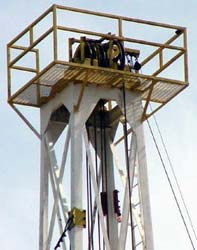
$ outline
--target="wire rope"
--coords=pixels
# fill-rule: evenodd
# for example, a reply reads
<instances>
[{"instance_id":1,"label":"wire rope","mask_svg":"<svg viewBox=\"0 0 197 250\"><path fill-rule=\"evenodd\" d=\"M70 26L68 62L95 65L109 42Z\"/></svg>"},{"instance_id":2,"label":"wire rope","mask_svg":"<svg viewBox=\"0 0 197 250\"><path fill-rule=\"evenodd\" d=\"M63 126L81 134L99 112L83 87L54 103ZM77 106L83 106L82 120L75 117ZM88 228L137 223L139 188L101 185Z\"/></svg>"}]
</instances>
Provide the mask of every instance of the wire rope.
<instances>
[{"instance_id":1,"label":"wire rope","mask_svg":"<svg viewBox=\"0 0 197 250\"><path fill-rule=\"evenodd\" d=\"M134 236L133 227L133 218L132 211L131 194L131 187L130 176L130 172L128 150L128 142L127 125L127 118L126 101L125 86L125 82L123 82L122 95L123 93L123 107L125 120L123 124L124 134L125 153L126 166L127 170L128 181L129 197L129 208L130 212L131 228L131 234L132 246L132 250L136 249L135 248Z\"/></svg>"},{"instance_id":2,"label":"wire rope","mask_svg":"<svg viewBox=\"0 0 197 250\"><path fill-rule=\"evenodd\" d=\"M54 250L57 250L60 246L60 244L65 240L63 239L67 236L66 235L68 229L70 231L73 227L74 226L73 223L73 217L71 217L67 220L66 225L63 232L60 237L57 243L54 248Z\"/></svg>"},{"instance_id":3,"label":"wire rope","mask_svg":"<svg viewBox=\"0 0 197 250\"><path fill-rule=\"evenodd\" d=\"M89 207L90 223L90 229L89 227L90 233L90 238L89 238L90 240L88 244L89 244L90 249L94 250L94 241L92 228L93 220L93 211L92 207L93 209L92 202L92 190L91 185L92 187L91 180L91 173L89 168L89 164L87 161L88 167L88 179L89 189L89 193L88 198L89 196L88 203ZM89 126L88 128L87 126L88 141L90 137L90 135Z\"/></svg>"},{"instance_id":4,"label":"wire rope","mask_svg":"<svg viewBox=\"0 0 197 250\"><path fill-rule=\"evenodd\" d=\"M195 250L195 247L191 236L185 219L180 206L174 189L168 173L164 162L160 151L155 137L152 129L150 124L148 120L147 119L147 123L150 131L156 148L159 155L160 160L161 162L166 176L172 192L177 207L183 223L187 234L191 244L193 250Z\"/></svg>"},{"instance_id":5,"label":"wire rope","mask_svg":"<svg viewBox=\"0 0 197 250\"><path fill-rule=\"evenodd\" d=\"M86 153L86 176L87 182L86 180L87 184L86 188L87 190L87 211L88 215L87 213L88 227L88 250L90 250L90 241L91 237L90 226L90 212L89 197L89 176L88 161L88 157Z\"/></svg>"},{"instance_id":6,"label":"wire rope","mask_svg":"<svg viewBox=\"0 0 197 250\"><path fill-rule=\"evenodd\" d=\"M99 104L100 112L100 141L100 153L101 167L102 183L102 192L105 192L106 191L105 186L105 180L104 176L105 172L104 159L103 155L104 147L103 149L104 144L103 139L103 110L104 105L103 101L100 101L100 106ZM105 249L105 242L103 237L103 250ZM107 218L107 230L109 236L108 220Z\"/></svg>"},{"instance_id":7,"label":"wire rope","mask_svg":"<svg viewBox=\"0 0 197 250\"><path fill-rule=\"evenodd\" d=\"M167 149L167 148L160 130L158 123L154 114L153 113L153 118L157 129L161 140L161 142L168 160L170 168L176 184L178 190L183 204L185 210L190 224L192 230L195 238L197 241L197 234L196 234L194 226L188 209L186 203L179 183L176 175L175 172L173 165L168 152Z\"/></svg>"},{"instance_id":8,"label":"wire rope","mask_svg":"<svg viewBox=\"0 0 197 250\"><path fill-rule=\"evenodd\" d=\"M96 124L97 126L96 121L96 116L94 112L94 139L95 155L95 159L96 175L96 179L98 187L99 189L99 185L98 170L98 154L97 150L98 152L97 141L97 132L96 134L97 130L96 132L97 127ZM101 249L101 243L100 228L100 220L99 213L97 214L98 230L98 244L99 250ZM93 231L93 228L92 229Z\"/></svg>"},{"instance_id":9,"label":"wire rope","mask_svg":"<svg viewBox=\"0 0 197 250\"><path fill-rule=\"evenodd\" d=\"M92 186L91 182L91 178L90 169L89 172L89 180L90 194L90 211L91 223L92 226L93 222L93 212L92 197L92 190L91 186ZM93 230L91 230L91 242L92 250L94 250L94 243Z\"/></svg>"},{"instance_id":10,"label":"wire rope","mask_svg":"<svg viewBox=\"0 0 197 250\"><path fill-rule=\"evenodd\" d=\"M103 156L103 122L102 115L103 117L102 110L102 103L100 103L100 118L99 116L100 120L100 154L101 166L102 182L102 191L104 191L104 171Z\"/></svg>"},{"instance_id":11,"label":"wire rope","mask_svg":"<svg viewBox=\"0 0 197 250\"><path fill-rule=\"evenodd\" d=\"M108 189L108 183L107 178L108 180L107 176L108 172L107 171L107 157L106 142L106 120L105 113L104 100L102 104L103 122L102 120L103 124L103 139L104 147L103 145L104 155L104 168L105 174L104 172L105 176L105 186L106 190L105 190L107 193ZM108 236L109 234L109 217L107 214L107 222ZM107 200L107 208L108 206L108 198Z\"/></svg>"}]
</instances>

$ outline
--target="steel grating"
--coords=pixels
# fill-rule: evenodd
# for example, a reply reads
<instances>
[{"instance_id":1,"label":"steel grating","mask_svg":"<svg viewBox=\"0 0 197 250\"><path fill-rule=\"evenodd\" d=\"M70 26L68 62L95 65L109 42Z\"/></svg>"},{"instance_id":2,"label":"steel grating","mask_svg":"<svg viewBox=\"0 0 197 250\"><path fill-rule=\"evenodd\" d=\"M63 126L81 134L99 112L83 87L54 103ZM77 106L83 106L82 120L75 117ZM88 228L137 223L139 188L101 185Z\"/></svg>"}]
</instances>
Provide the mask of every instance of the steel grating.
<instances>
[{"instance_id":1,"label":"steel grating","mask_svg":"<svg viewBox=\"0 0 197 250\"><path fill-rule=\"evenodd\" d=\"M169 82L164 82L160 81L155 84L152 92L151 95L150 101L155 102L161 103L165 103L171 99L182 90L186 87L185 86L177 84L172 84ZM142 98L146 100L148 96L148 90L142 94Z\"/></svg>"},{"instance_id":2,"label":"steel grating","mask_svg":"<svg viewBox=\"0 0 197 250\"><path fill-rule=\"evenodd\" d=\"M187 84L183 82L167 79L156 77L146 76L125 71L121 71L117 70L72 63L52 63L36 77L29 82L21 89L11 96L9 102L30 106L34 106L39 107L46 103L65 88L69 82L88 84L92 84L100 86L113 87L122 88L123 81L127 89L140 92L143 99L146 100L149 98L149 90L154 86L150 97L150 101L161 103L166 103L187 86Z\"/></svg>"}]
</instances>

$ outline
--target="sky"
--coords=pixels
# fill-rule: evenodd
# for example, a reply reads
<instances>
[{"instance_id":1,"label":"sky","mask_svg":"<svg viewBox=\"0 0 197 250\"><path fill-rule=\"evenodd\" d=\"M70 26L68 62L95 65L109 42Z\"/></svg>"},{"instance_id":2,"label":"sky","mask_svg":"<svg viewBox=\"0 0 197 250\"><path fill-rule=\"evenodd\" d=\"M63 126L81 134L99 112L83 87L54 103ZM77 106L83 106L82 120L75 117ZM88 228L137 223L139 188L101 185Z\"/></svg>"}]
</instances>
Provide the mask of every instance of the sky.
<instances>
[{"instance_id":1,"label":"sky","mask_svg":"<svg viewBox=\"0 0 197 250\"><path fill-rule=\"evenodd\" d=\"M69 0L65 1L61 0L55 2L47 0L40 1L11 0L13 1L2 1L0 12L0 24L1 28L0 43L0 77L1 81L0 90L0 114L1 118L0 127L1 134L0 139L0 155L1 159L0 174L0 198L1 202L0 215L0 245L3 250L33 250L38 249L39 180L39 141L32 132L9 106L7 102L7 95L6 44L36 18L40 15L50 6L55 3L63 5L93 10L160 22L169 23L186 27L188 31L189 66L189 80L190 86L156 114L156 117L165 141L186 202L195 228L197 231L197 202L196 198L197 182L197 170L196 166L197 158L197 120L196 116L197 76L196 70L197 60L197 23L196 14L197 4L195 0L154 1L136 0L109 1L101 0ZM187 250L192 249L187 238L168 186L157 154L154 149L151 136L145 123L145 134L147 146L147 155L149 171L155 249L160 250ZM38 111L29 109L28 114L36 125L38 124Z\"/></svg>"}]
</instances>

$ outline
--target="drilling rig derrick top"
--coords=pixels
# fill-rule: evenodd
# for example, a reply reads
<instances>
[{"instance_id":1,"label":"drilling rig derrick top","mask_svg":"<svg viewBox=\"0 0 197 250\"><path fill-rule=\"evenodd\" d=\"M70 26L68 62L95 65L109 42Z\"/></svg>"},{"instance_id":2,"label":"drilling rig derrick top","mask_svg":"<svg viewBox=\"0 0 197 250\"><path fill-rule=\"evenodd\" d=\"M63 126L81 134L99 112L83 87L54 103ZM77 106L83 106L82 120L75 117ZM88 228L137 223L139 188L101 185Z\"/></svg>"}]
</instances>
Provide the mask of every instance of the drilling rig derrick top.
<instances>
[{"instance_id":1,"label":"drilling rig derrick top","mask_svg":"<svg viewBox=\"0 0 197 250\"><path fill-rule=\"evenodd\" d=\"M8 69L8 103L12 106L16 104L35 107L40 107L48 102L64 89L71 82L84 84L92 84L109 88L122 88L124 82L125 88L131 91L137 91L144 102L144 109L142 120L145 120L162 107L188 86L187 40L186 28L172 25L143 20L91 11L56 5L53 5L7 45ZM147 109L151 102L156 104L151 112ZM73 24L69 18L72 14L72 20L79 21L79 25ZM25 81L18 81L20 73ZM61 23L64 14L69 14ZM41 23L45 23L44 28L39 28ZM98 25L91 26L97 19ZM152 32L152 36L146 38L146 35ZM105 25L99 25L101 21L105 23ZM147 30L143 34L142 27ZM179 66L181 70L180 75L173 72L180 72ZM78 16L80 12L80 19Z\"/></svg>"}]
</instances>

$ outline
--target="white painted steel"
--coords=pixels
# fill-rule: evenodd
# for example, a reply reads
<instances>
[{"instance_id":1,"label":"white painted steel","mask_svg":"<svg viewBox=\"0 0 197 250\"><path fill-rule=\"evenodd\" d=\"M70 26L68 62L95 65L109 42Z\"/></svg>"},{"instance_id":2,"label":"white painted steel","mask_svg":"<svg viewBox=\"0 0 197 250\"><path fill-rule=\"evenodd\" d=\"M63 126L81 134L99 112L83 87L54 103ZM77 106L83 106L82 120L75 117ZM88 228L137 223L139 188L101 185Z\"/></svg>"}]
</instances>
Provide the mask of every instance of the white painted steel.
<instances>
[{"instance_id":1,"label":"white painted steel","mask_svg":"<svg viewBox=\"0 0 197 250\"><path fill-rule=\"evenodd\" d=\"M112 152L110 146L111 136L112 132L111 129L106 129L105 134L106 132L106 139L105 143L107 159L106 160L106 170L107 174L106 175L107 179L107 183L106 187L108 203L108 224L109 228L108 230L109 234L109 238L111 249L116 249L118 244L118 229L117 216L114 212L113 199L113 191L115 190L114 171L113 157Z\"/></svg>"},{"instance_id":2,"label":"white painted steel","mask_svg":"<svg viewBox=\"0 0 197 250\"><path fill-rule=\"evenodd\" d=\"M116 146L112 143L111 142L111 147L118 172L122 181L123 187L126 189L125 192L126 193L125 197L128 197L128 182L127 175L125 174L121 164L117 153ZM126 241L125 241L127 234L128 228L125 228L129 226L128 217L124 215L126 214L125 210L126 211L125 205L123 205L122 210L123 210L121 228L120 226L119 241L119 249L125 249L125 245ZM137 225L143 244L144 244L145 241L144 236L144 229L142 224L141 215L141 211L137 211L137 210L133 204L132 205L132 211L134 218L135 222ZM131 154L130 159L130 163L131 161L130 167L134 164L134 160L135 159L131 160L133 157L132 158L132 154L135 158L137 154L137 149L136 149L137 145L137 143L135 142L131 142L131 146L132 149L130 153ZM135 175L137 175L137 171L135 169ZM133 186L131 194L132 193L134 188ZM134 154L135 150L136 151L136 155ZM132 176L132 171L130 173ZM130 208L127 208L127 212L128 210ZM136 169L138 166L135 166ZM135 139L136 141L136 137L135 135ZM133 144L135 145L132 146L132 143ZM133 176L134 179L134 174ZM132 153L133 151L133 155Z\"/></svg>"},{"instance_id":3,"label":"white painted steel","mask_svg":"<svg viewBox=\"0 0 197 250\"><path fill-rule=\"evenodd\" d=\"M54 200L55 201L56 199L56 202L54 202L54 207L57 214L57 220L59 228L60 234L62 234L64 229L62 223L62 221L60 211L59 205L57 201L58 194L57 193L55 187L55 183L51 167L50 168L50 177L52 189ZM51 244L52 236L54 228L55 220L55 216L53 217L52 215L49 229L48 238L48 247L50 250ZM66 246L65 242L62 242L62 246L64 250L68 249L66 247Z\"/></svg>"},{"instance_id":4,"label":"white painted steel","mask_svg":"<svg viewBox=\"0 0 197 250\"><path fill-rule=\"evenodd\" d=\"M66 213L68 210L68 205L65 206L66 197L65 197L61 183L64 175L66 159L70 157L71 173L70 179L71 181L71 197L70 210L74 207L84 209L83 204L83 200L85 189L83 192L83 153L86 151L88 159L94 193L95 202L99 214L102 232L107 250L125 250L129 224L128 218L129 212L128 186L127 178L120 166L118 167L118 171L121 176L125 190L125 196L123 204L123 215L122 224L119 230L113 209L112 193L115 188L114 179L114 172L113 161L120 165L113 142L113 129L106 129L106 151L108 160L107 165L107 180L108 184L107 191L109 195L108 199L109 207L109 238L107 231L105 219L103 215L101 204L99 187L97 183L92 157L85 124L88 118L100 99L113 100L117 102L123 114L124 112L122 91L120 89L91 86L86 86L77 111L75 108L80 93L81 85L71 84L56 96L48 103L41 108L41 133L42 137L41 144L40 211L40 233L39 250L47 250L53 236L55 220L56 215L60 218L60 209L58 203L60 203L66 221ZM134 171L137 176L137 188L131 190L131 193L135 192L139 194L139 200L140 204L136 207L132 203L132 211L139 234L146 250L154 250L153 242L150 203L147 172L143 127L141 122L142 106L140 97L135 93L126 91L126 99L127 119L133 131L132 136L130 157L129 158L131 187L135 178ZM58 166L53 145L61 133L63 126L52 126L50 122L50 115L63 104L70 111L69 127L62 157L61 167ZM72 250L83 250L83 229L75 227L69 232L71 247ZM54 201L50 225L48 225L48 203L49 175L51 179L51 185L54 196ZM60 234L63 229L63 225L59 223ZM70 141L70 154L68 157L68 145ZM136 241L136 247L139 242Z\"/></svg>"},{"instance_id":5,"label":"white painted steel","mask_svg":"<svg viewBox=\"0 0 197 250\"><path fill-rule=\"evenodd\" d=\"M83 174L82 167L82 162L83 158L82 157L83 152L82 145L82 129L80 117L81 115L82 114L73 112L70 117L71 121L71 177L70 175L71 183L71 208L75 207L79 209L83 209L83 183L82 178ZM76 227L74 227L71 231L70 235L70 239L71 249L80 249L81 245L83 241L83 229Z\"/></svg>"},{"instance_id":6,"label":"white painted steel","mask_svg":"<svg viewBox=\"0 0 197 250\"><path fill-rule=\"evenodd\" d=\"M95 194L96 201L98 209L98 214L99 212L101 226L104 239L105 244L106 246L106 250L112 250L111 246L110 248L110 243L108 238L107 231L105 227L104 217L103 215L101 203L100 197L100 193L98 187L96 179L95 171L94 170L93 161L91 155L91 153L88 140L87 132L84 129L84 137L86 149L87 155L88 156L89 164L91 175L93 186Z\"/></svg>"},{"instance_id":7,"label":"white painted steel","mask_svg":"<svg viewBox=\"0 0 197 250\"><path fill-rule=\"evenodd\" d=\"M129 211L130 206L129 191L128 179L127 177L126 181L124 197L123 202L122 222L121 224L119 237L118 248L120 250L125 249L126 245L126 240L128 231L128 227ZM132 190L133 182L135 171L136 154L137 148L136 137L134 133L132 136L130 147L129 163L130 173L130 185L131 189L130 193L132 197Z\"/></svg>"},{"instance_id":8,"label":"white painted steel","mask_svg":"<svg viewBox=\"0 0 197 250\"><path fill-rule=\"evenodd\" d=\"M63 152L61 165L60 169L60 173L57 185L57 188L62 181L63 176L65 167L65 165L67 157L68 149L70 138L70 130L68 127L68 130L66 138ZM54 227L56 214L57 212L57 208L58 200L59 196L57 194L54 198L54 202L52 211L51 220L49 228L48 238L49 240L49 247L51 242ZM66 199L65 201L65 207L66 205ZM68 210L68 209L69 208L65 209ZM64 212L65 214L65 211Z\"/></svg>"},{"instance_id":9,"label":"white painted steel","mask_svg":"<svg viewBox=\"0 0 197 250\"><path fill-rule=\"evenodd\" d=\"M138 165L139 183L139 188L141 200L141 204L142 214L141 213L144 229L144 233L145 239L144 246L146 250L154 250L153 237L150 202L148 180L147 167L145 147L143 128L143 125L141 121L142 107L142 102L140 96L136 95L133 99L133 93L128 91L126 91L126 104L127 120L136 135L137 143L137 153L138 161L139 167ZM121 104L122 111L124 112L123 101Z\"/></svg>"},{"instance_id":10,"label":"white painted steel","mask_svg":"<svg viewBox=\"0 0 197 250\"><path fill-rule=\"evenodd\" d=\"M49 159L49 170L51 174L53 182L52 185L53 190L55 195L54 200L55 201L56 201L58 196L59 198L59 199L63 214L65 223L66 223L67 219L66 213L67 214L69 210L67 202L66 196L64 193L64 189L61 181L60 180L60 170L58 166L56 158L55 151L53 147L53 143L51 139L50 141L50 134L48 133L45 135L46 147L48 151Z\"/></svg>"},{"instance_id":11,"label":"white painted steel","mask_svg":"<svg viewBox=\"0 0 197 250\"><path fill-rule=\"evenodd\" d=\"M135 130L137 135L138 155L139 169L139 181L140 189L141 201L141 205L143 217L143 221L145 238L145 249L150 250L154 250L153 237L152 223L151 216L151 208L150 203L149 188L148 181L147 166L145 148L143 130L142 124L139 124L136 128Z\"/></svg>"},{"instance_id":12,"label":"white painted steel","mask_svg":"<svg viewBox=\"0 0 197 250\"><path fill-rule=\"evenodd\" d=\"M53 145L52 137L51 136L49 131L45 135L45 143L49 158L49 170L51 182L51 184L54 200L54 207L52 211L51 221L50 223L48 236L48 240L49 248L50 248L51 241L53 233L55 221L56 213L57 215L57 221L59 226L60 234L64 233L63 232L62 220L60 212L59 204L59 202L61 207L64 220L63 219L64 223L65 226L67 220L68 206L66 198L61 181L60 170L57 163L55 152ZM63 241L62 245L64 249L66 249L66 245Z\"/></svg>"},{"instance_id":13,"label":"white painted steel","mask_svg":"<svg viewBox=\"0 0 197 250\"><path fill-rule=\"evenodd\" d=\"M42 126L42 122L45 118L44 116L42 117L41 115L41 133L42 137L41 142L41 154L40 173L40 207L39 226L39 250L48 250L48 195L49 175L49 169L48 171L49 161L48 156L46 151L44 135L45 128Z\"/></svg>"}]
</instances>

